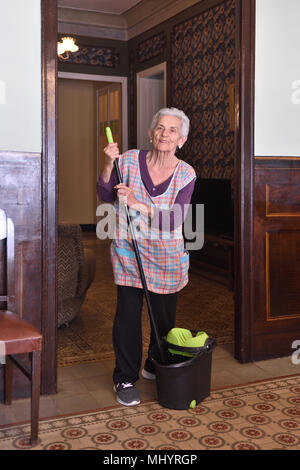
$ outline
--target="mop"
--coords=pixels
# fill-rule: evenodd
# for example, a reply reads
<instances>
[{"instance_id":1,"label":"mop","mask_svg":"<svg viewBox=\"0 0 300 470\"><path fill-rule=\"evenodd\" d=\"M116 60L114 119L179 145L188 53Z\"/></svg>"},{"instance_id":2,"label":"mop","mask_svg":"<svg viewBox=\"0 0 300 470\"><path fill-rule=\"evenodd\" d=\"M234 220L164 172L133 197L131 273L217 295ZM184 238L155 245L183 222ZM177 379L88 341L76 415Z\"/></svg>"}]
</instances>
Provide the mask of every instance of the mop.
<instances>
[{"instance_id":1,"label":"mop","mask_svg":"<svg viewBox=\"0 0 300 470\"><path fill-rule=\"evenodd\" d=\"M142 263L136 238L134 229L129 212L127 204L125 202L125 210L131 238L137 262L141 280L144 289L148 310L149 316L159 352L161 364L166 364L165 354L158 332L153 312L149 293L146 280ZM123 179L122 177L117 158L114 161L114 166L116 171L117 177L119 183L123 183ZM108 143L113 143L113 139L111 129L108 127L106 127L106 134Z\"/></svg>"}]
</instances>

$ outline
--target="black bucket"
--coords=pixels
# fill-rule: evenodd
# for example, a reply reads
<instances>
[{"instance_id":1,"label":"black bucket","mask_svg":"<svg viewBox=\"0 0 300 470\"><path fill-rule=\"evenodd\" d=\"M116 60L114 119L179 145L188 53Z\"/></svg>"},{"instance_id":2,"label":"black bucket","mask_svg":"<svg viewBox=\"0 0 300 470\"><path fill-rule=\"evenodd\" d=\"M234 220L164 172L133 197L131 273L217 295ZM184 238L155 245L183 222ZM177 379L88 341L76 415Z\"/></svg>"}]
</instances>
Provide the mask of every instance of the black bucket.
<instances>
[{"instance_id":1,"label":"black bucket","mask_svg":"<svg viewBox=\"0 0 300 470\"><path fill-rule=\"evenodd\" d=\"M171 354L168 350L168 346L164 343L165 356L166 364L161 364L158 346L154 345L151 350L150 355L152 361L155 367L158 402L165 408L182 410L194 407L204 399L210 395L211 383L211 374L212 352L216 345L215 340L209 338L204 348L198 348L199 351L192 357L188 357ZM180 348L181 352L185 348ZM177 347L172 346L174 350ZM186 348L185 351L191 351Z\"/></svg>"}]
</instances>

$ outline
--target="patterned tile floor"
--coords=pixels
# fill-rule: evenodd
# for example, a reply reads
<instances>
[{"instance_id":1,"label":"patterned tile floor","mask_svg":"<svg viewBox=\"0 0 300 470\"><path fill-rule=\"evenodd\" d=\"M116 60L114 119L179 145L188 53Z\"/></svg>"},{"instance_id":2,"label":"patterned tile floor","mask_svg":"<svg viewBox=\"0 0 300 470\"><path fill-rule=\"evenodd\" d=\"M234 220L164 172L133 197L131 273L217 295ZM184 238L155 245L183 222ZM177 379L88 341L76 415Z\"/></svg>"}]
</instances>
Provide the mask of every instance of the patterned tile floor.
<instances>
[{"instance_id":1,"label":"patterned tile floor","mask_svg":"<svg viewBox=\"0 0 300 470\"><path fill-rule=\"evenodd\" d=\"M284 378L259 381L248 385L228 387L213 392L194 408L175 410L163 407L156 401L146 401L135 407L114 406L103 409L62 416L40 421L39 431L39 441L34 450L120 450L232 450L299 450L300 438L299 406L300 396L300 374ZM0 425L0 450L17 449L30 449L27 437L31 427L27 424L19 424L2 429Z\"/></svg>"},{"instance_id":2,"label":"patterned tile floor","mask_svg":"<svg viewBox=\"0 0 300 470\"><path fill-rule=\"evenodd\" d=\"M114 364L112 360L58 368L58 393L54 395L42 396L40 406L40 414L42 418L91 410L116 405L115 395L112 389L112 372ZM295 374L300 373L300 365L293 365L290 357L261 361L248 364L241 364L233 358L233 345L220 345L213 351L212 362L211 389L214 390L229 386ZM17 399L9 406L0 403L0 424L21 422L29 420L30 413L29 399ZM155 383L142 378L136 383L142 400L155 400L157 396Z\"/></svg>"}]
</instances>

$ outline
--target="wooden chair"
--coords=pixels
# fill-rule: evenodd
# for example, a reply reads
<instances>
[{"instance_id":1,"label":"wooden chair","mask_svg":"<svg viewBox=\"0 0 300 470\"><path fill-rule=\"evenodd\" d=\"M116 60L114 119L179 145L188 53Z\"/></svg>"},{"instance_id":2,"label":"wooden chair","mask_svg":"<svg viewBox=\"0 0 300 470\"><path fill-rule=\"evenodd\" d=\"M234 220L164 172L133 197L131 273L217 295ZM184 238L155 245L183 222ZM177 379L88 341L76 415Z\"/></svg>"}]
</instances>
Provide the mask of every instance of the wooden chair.
<instances>
[{"instance_id":1,"label":"wooden chair","mask_svg":"<svg viewBox=\"0 0 300 470\"><path fill-rule=\"evenodd\" d=\"M5 357L5 404L10 405L12 400L12 392L13 364L16 364L21 371L31 380L31 430L30 441L31 445L37 444L38 438L39 405L40 397L41 361L42 337L39 331L15 314L14 251L14 226L12 220L6 216L4 210L0 209L0 240L4 240L3 245L6 245L4 261L2 265L5 273L6 285L6 290L5 295L0 294L0 305L6 304L6 310L0 310L0 354ZM24 354L29 353L31 368L21 362L15 355Z\"/></svg>"}]
</instances>

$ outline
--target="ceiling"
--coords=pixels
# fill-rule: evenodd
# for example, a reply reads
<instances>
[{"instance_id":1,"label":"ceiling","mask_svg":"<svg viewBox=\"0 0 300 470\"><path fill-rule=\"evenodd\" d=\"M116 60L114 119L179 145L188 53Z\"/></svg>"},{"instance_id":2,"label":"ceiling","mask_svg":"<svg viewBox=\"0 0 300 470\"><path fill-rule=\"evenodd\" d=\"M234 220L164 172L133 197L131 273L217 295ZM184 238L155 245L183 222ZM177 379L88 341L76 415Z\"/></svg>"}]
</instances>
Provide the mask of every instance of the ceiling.
<instances>
[{"instance_id":1,"label":"ceiling","mask_svg":"<svg viewBox=\"0 0 300 470\"><path fill-rule=\"evenodd\" d=\"M125 41L139 35L165 21L169 18L178 14L184 10L199 2L201 0L57 0L58 10L58 33L73 34L80 36L112 39Z\"/></svg>"},{"instance_id":2,"label":"ceiling","mask_svg":"<svg viewBox=\"0 0 300 470\"><path fill-rule=\"evenodd\" d=\"M117 14L121 15L122 14L140 2L142 0L57 0L57 6L60 7L81 10L91 11L103 13Z\"/></svg>"}]
</instances>

